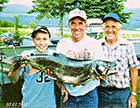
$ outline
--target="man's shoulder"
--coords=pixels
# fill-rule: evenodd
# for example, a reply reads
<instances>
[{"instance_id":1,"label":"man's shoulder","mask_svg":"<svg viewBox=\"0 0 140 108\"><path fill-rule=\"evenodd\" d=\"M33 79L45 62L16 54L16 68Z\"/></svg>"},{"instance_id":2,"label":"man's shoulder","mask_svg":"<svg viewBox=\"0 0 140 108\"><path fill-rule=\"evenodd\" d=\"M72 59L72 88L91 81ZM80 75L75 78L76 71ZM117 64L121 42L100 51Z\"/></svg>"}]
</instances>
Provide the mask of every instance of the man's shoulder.
<instances>
[{"instance_id":1,"label":"man's shoulder","mask_svg":"<svg viewBox=\"0 0 140 108\"><path fill-rule=\"evenodd\" d=\"M119 39L122 44L126 44L128 46L133 46L133 43L130 41L124 38L120 37L119 38Z\"/></svg>"},{"instance_id":2,"label":"man's shoulder","mask_svg":"<svg viewBox=\"0 0 140 108\"><path fill-rule=\"evenodd\" d=\"M51 54L56 53L56 51L51 49L48 49L48 52L46 53Z\"/></svg>"},{"instance_id":3,"label":"man's shoulder","mask_svg":"<svg viewBox=\"0 0 140 108\"><path fill-rule=\"evenodd\" d=\"M106 39L102 38L98 40L96 40L96 43L100 44L104 42L104 40Z\"/></svg>"},{"instance_id":4,"label":"man's shoulder","mask_svg":"<svg viewBox=\"0 0 140 108\"><path fill-rule=\"evenodd\" d=\"M61 44L66 43L70 41L70 38L62 38L59 42L58 44Z\"/></svg>"}]
</instances>

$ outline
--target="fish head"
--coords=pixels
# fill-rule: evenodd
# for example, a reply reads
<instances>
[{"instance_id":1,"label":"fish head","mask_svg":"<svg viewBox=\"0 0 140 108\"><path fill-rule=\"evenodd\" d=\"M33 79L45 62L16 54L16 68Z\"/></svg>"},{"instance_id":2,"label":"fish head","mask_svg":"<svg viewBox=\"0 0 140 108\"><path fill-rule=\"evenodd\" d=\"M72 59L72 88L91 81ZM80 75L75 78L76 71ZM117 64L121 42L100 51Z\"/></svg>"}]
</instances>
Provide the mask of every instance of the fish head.
<instances>
[{"instance_id":1,"label":"fish head","mask_svg":"<svg viewBox=\"0 0 140 108\"><path fill-rule=\"evenodd\" d=\"M96 73L96 74L100 76L107 75L107 74L109 71L110 70L115 66L116 66L116 63L110 61L104 60L95 60L95 62L94 60L92 64L93 68L93 69Z\"/></svg>"},{"instance_id":2,"label":"fish head","mask_svg":"<svg viewBox=\"0 0 140 108\"><path fill-rule=\"evenodd\" d=\"M21 63L23 59L21 56L14 56L12 57L8 57L2 60L1 62L7 64L12 65L17 62L20 62ZM24 59L24 61L25 61L25 60Z\"/></svg>"}]
</instances>

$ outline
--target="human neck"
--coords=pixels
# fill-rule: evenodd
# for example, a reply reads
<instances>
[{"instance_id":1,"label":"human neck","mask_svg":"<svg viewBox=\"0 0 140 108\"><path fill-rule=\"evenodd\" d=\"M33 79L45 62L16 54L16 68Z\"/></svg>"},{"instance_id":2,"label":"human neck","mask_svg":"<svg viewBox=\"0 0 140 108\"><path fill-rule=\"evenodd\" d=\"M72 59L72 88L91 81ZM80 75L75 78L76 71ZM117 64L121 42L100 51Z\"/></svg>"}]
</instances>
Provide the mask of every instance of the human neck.
<instances>
[{"instance_id":1,"label":"human neck","mask_svg":"<svg viewBox=\"0 0 140 108\"><path fill-rule=\"evenodd\" d=\"M77 42L81 41L83 39L84 35L78 38L73 37L75 36L71 36L71 40L76 43Z\"/></svg>"},{"instance_id":2,"label":"human neck","mask_svg":"<svg viewBox=\"0 0 140 108\"><path fill-rule=\"evenodd\" d=\"M46 51L41 52L37 49L35 50L39 53L44 53L48 51L48 49L44 50Z\"/></svg>"},{"instance_id":3,"label":"human neck","mask_svg":"<svg viewBox=\"0 0 140 108\"><path fill-rule=\"evenodd\" d=\"M112 48L117 40L117 38L115 39L106 39L107 44Z\"/></svg>"}]
</instances>

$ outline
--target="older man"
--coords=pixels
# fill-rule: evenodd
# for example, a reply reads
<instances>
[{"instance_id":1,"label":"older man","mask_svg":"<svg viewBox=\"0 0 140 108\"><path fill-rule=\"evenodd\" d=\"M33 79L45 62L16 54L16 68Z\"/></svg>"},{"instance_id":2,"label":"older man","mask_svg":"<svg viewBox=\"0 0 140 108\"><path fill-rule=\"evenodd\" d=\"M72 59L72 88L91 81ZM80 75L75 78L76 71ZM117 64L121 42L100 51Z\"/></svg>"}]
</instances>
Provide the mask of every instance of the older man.
<instances>
[{"instance_id":1,"label":"older man","mask_svg":"<svg viewBox=\"0 0 140 108\"><path fill-rule=\"evenodd\" d=\"M117 74L106 77L107 82L103 80L101 81L101 85L98 89L99 97L99 107L128 107L128 104L132 106L133 108L136 107L137 102L136 101L137 90L138 78L138 72L137 67L138 63L135 52L133 44L125 39L122 38L118 36L118 32L120 31L122 26L121 27L119 16L113 13L108 13L103 19L103 23L104 21L102 28L105 34L105 38L99 40L98 44L101 50L99 54L105 59L113 61L117 63L117 64L118 65L111 70L119 72ZM131 85L132 89L130 94L130 92L129 87L131 81Z\"/></svg>"},{"instance_id":2,"label":"older man","mask_svg":"<svg viewBox=\"0 0 140 108\"><path fill-rule=\"evenodd\" d=\"M68 24L72 34L72 36L68 38L63 38L58 44L56 50L58 52L64 54L69 57L76 59L76 58L85 59L83 58L88 58L92 57L93 52L92 47L94 44L95 40L94 40L86 35L84 32L87 26L86 22L87 18L85 11L79 10L80 9L75 9L71 11L70 10L69 17L69 22ZM97 91L96 87L99 85L99 81L97 80L93 80L95 81L90 81L86 83L83 85L79 85L77 86L69 84L64 84L65 87L69 94L69 98L67 102L66 102L61 106L66 107L93 107L97 108L98 106L98 98Z\"/></svg>"}]
</instances>

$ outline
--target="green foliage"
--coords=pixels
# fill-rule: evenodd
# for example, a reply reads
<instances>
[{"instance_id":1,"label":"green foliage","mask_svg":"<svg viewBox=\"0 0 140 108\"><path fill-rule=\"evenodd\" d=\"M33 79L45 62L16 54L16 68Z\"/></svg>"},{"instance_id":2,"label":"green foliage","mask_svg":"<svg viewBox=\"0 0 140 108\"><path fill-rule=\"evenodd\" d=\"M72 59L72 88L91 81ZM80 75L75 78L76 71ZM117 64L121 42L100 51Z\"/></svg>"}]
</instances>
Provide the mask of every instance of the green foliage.
<instances>
[{"instance_id":1,"label":"green foliage","mask_svg":"<svg viewBox=\"0 0 140 108\"><path fill-rule=\"evenodd\" d=\"M33 1L34 4L33 9L32 9L26 13L30 13L28 14L35 12L39 12L40 14L36 17L37 19L48 18L46 19L53 18L51 19L55 18L59 18L60 20L59 24L60 28L60 35L63 35L63 18L66 12L69 12L68 7L69 7L71 6L67 4L75 1L73 0L37 0Z\"/></svg>"},{"instance_id":2,"label":"green foliage","mask_svg":"<svg viewBox=\"0 0 140 108\"><path fill-rule=\"evenodd\" d=\"M35 28L36 26L36 25L34 22L30 22L29 26L27 27L31 28Z\"/></svg>"},{"instance_id":3,"label":"green foliage","mask_svg":"<svg viewBox=\"0 0 140 108\"><path fill-rule=\"evenodd\" d=\"M0 27L14 27L14 24L11 22L6 20L4 21L0 19Z\"/></svg>"},{"instance_id":4,"label":"green foliage","mask_svg":"<svg viewBox=\"0 0 140 108\"><path fill-rule=\"evenodd\" d=\"M14 23L11 22L6 20L4 21L0 19L0 27L14 27ZM22 25L18 25L18 28L27 28L27 26Z\"/></svg>"},{"instance_id":5,"label":"green foliage","mask_svg":"<svg viewBox=\"0 0 140 108\"><path fill-rule=\"evenodd\" d=\"M4 29L0 29L0 33L7 33L8 31Z\"/></svg>"},{"instance_id":6,"label":"green foliage","mask_svg":"<svg viewBox=\"0 0 140 108\"><path fill-rule=\"evenodd\" d=\"M33 29L25 28L19 28L19 34L18 34L20 37L26 35L28 36L32 30ZM0 32L1 30L3 34L4 33L6 32L14 34L15 32L14 28L6 27L0 27Z\"/></svg>"},{"instance_id":7,"label":"green foliage","mask_svg":"<svg viewBox=\"0 0 140 108\"><path fill-rule=\"evenodd\" d=\"M82 10L85 10L87 14L88 19L95 18L103 19L104 16L109 13L114 13L118 14L118 15L120 18L122 24L124 23L128 23L127 19L132 18L129 16L133 13L131 12L123 12L124 7L123 2L127 0L76 0L70 4L74 6L69 9L71 9L78 8Z\"/></svg>"},{"instance_id":8,"label":"green foliage","mask_svg":"<svg viewBox=\"0 0 140 108\"><path fill-rule=\"evenodd\" d=\"M138 81L137 94L137 99L136 97L137 101L137 108L140 108L140 76L138 77Z\"/></svg>"},{"instance_id":9,"label":"green foliage","mask_svg":"<svg viewBox=\"0 0 140 108\"><path fill-rule=\"evenodd\" d=\"M14 40L19 41L20 39L20 34L18 30L19 26L19 16L14 16L15 22L15 31L13 35L14 39Z\"/></svg>"},{"instance_id":10,"label":"green foliage","mask_svg":"<svg viewBox=\"0 0 140 108\"><path fill-rule=\"evenodd\" d=\"M131 17L129 16L133 13L127 12L128 13L123 12L124 7L123 2L127 0L35 0L33 1L34 5L33 8L29 11L26 13L30 14L35 12L39 13L37 17L36 17L37 19L48 18L46 19L53 18L59 18L60 20L59 24L60 28L60 35L63 35L63 18L65 14L70 12L73 9L78 8L86 11L88 19L89 18L98 18L102 19L105 15L111 12L114 13L118 14L120 18L122 24L123 23L128 23L127 20L128 19Z\"/></svg>"},{"instance_id":11,"label":"green foliage","mask_svg":"<svg viewBox=\"0 0 140 108\"><path fill-rule=\"evenodd\" d=\"M9 0L0 0L0 10L1 12L4 7L4 3L8 3Z\"/></svg>"},{"instance_id":12,"label":"green foliage","mask_svg":"<svg viewBox=\"0 0 140 108\"><path fill-rule=\"evenodd\" d=\"M19 16L15 16L14 14L15 24L15 32L18 32L19 24Z\"/></svg>"},{"instance_id":13,"label":"green foliage","mask_svg":"<svg viewBox=\"0 0 140 108\"><path fill-rule=\"evenodd\" d=\"M70 37L72 35L69 33L64 33L63 36L65 38ZM58 36L60 36L60 33L54 33Z\"/></svg>"},{"instance_id":14,"label":"green foliage","mask_svg":"<svg viewBox=\"0 0 140 108\"><path fill-rule=\"evenodd\" d=\"M19 41L20 39L20 35L19 31L15 31L13 35L14 39L14 40Z\"/></svg>"}]
</instances>

